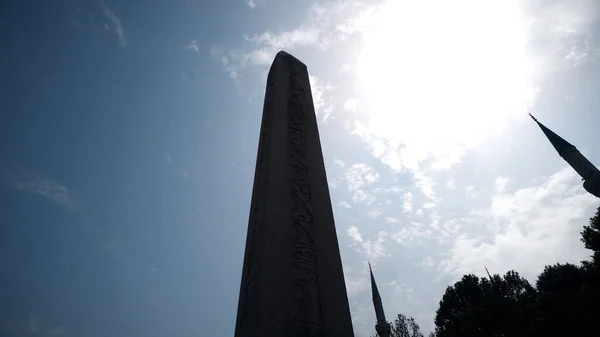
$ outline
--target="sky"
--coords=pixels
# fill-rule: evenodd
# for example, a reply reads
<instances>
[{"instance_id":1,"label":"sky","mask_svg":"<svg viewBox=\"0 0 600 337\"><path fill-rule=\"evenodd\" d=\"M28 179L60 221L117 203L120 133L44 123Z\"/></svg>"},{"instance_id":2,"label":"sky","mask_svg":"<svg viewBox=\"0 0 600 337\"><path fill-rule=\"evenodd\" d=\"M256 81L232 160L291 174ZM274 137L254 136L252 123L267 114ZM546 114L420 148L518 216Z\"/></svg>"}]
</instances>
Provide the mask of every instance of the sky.
<instances>
[{"instance_id":1,"label":"sky","mask_svg":"<svg viewBox=\"0 0 600 337\"><path fill-rule=\"evenodd\" d=\"M468 272L481 276L515 270L533 283L545 265L560 262L577 263L590 255L581 242L579 233L600 203L584 191L579 176L559 157L528 113L576 146L593 163L600 164L600 135L595 131L600 123L600 4L594 0L501 1L481 0L337 0L319 1L282 0L162 1L86 0L26 1L8 0L0 3L0 301L0 336L233 336L258 138L267 71L277 51L286 50L308 65L356 337L374 334L375 315L372 307L367 262L371 261L389 320L398 312L415 317L424 332L432 330L435 312L446 287Z\"/></svg>"}]
</instances>

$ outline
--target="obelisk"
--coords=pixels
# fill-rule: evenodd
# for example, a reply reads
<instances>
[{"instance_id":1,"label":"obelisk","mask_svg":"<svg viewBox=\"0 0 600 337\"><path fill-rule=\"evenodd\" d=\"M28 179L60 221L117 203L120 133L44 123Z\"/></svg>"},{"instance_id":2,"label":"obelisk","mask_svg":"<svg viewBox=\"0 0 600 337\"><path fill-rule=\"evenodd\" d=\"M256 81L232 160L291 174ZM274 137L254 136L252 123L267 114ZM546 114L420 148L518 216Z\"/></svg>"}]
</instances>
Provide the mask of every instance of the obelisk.
<instances>
[{"instance_id":1,"label":"obelisk","mask_svg":"<svg viewBox=\"0 0 600 337\"><path fill-rule=\"evenodd\" d=\"M332 209L307 69L303 63L288 53L282 51L277 54L268 74L252 196L235 333L235 337L276 337L291 336L314 337L353 337L353 331Z\"/></svg>"}]
</instances>

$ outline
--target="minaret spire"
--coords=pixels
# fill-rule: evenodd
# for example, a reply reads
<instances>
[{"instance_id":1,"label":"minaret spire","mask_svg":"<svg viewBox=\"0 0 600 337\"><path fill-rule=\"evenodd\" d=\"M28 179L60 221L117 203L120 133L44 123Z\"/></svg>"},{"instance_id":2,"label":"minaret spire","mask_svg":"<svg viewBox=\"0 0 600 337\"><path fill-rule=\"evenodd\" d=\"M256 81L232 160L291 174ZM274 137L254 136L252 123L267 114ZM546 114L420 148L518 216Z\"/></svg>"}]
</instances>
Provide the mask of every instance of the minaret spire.
<instances>
[{"instance_id":1,"label":"minaret spire","mask_svg":"<svg viewBox=\"0 0 600 337\"><path fill-rule=\"evenodd\" d=\"M369 263L369 269L371 280L372 294L374 307L377 320L377 323L375 327L379 337L389 337L391 333L391 328L390 324L386 320L383 308L381 296L380 295L375 281L370 262Z\"/></svg>"},{"instance_id":2,"label":"minaret spire","mask_svg":"<svg viewBox=\"0 0 600 337\"><path fill-rule=\"evenodd\" d=\"M600 171L585 157L581 154L577 148L559 136L536 119L533 115L529 114L531 118L535 121L558 153L581 177L584 182L583 186L585 190L596 197L600 198Z\"/></svg>"}]
</instances>

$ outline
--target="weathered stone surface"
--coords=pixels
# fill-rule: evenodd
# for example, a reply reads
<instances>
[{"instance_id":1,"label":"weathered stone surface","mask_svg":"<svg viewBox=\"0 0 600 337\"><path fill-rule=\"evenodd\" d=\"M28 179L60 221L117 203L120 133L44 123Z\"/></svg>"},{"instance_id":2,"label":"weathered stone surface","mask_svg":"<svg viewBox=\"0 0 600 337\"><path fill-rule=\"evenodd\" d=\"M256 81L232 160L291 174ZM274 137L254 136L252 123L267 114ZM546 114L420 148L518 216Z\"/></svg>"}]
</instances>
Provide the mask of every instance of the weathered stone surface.
<instances>
[{"instance_id":1,"label":"weathered stone surface","mask_svg":"<svg viewBox=\"0 0 600 337\"><path fill-rule=\"evenodd\" d=\"M332 209L307 69L302 62L285 52L278 52L268 75L248 229L235 333L235 337L267 337L294 336L353 337L353 331Z\"/></svg>"}]
</instances>

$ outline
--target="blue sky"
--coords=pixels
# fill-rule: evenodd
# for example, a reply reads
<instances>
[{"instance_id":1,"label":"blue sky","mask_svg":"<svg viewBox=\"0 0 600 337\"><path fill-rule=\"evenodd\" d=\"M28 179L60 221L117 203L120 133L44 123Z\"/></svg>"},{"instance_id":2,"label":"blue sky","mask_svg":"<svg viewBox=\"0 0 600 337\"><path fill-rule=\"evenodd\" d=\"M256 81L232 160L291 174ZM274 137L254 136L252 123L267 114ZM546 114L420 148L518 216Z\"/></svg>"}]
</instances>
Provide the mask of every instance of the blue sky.
<instances>
[{"instance_id":1,"label":"blue sky","mask_svg":"<svg viewBox=\"0 0 600 337\"><path fill-rule=\"evenodd\" d=\"M426 332L432 328L434 314L445 287L466 273L503 273L513 268L532 281L546 263L580 261L589 255L579 240L579 232L599 203L584 191L579 178L556 153L527 113L532 112L540 121L578 147L593 163L600 163L598 145L600 61L600 6L593 0L563 1L458 1L362 0L312 2L263 0L233 1L61 1L4 1L0 8L0 245L0 334L10 336L229 336L233 333L266 73L275 53L283 48L301 59L309 68L355 330L358 337L373 334L375 319L370 298L367 260L372 262L388 316L400 313L414 316Z\"/></svg>"}]
</instances>

